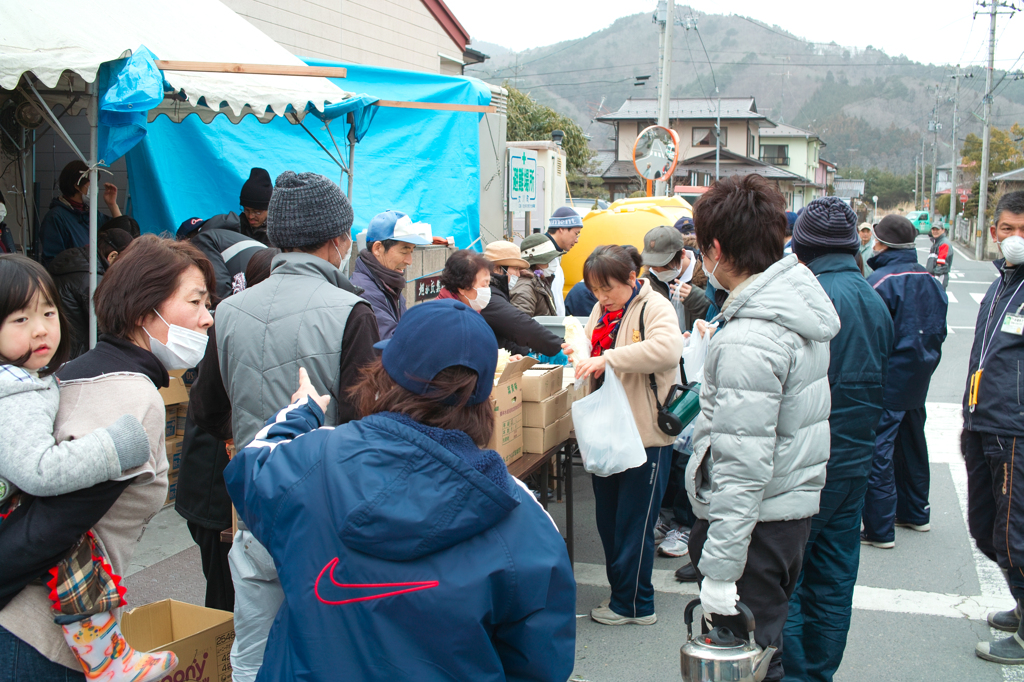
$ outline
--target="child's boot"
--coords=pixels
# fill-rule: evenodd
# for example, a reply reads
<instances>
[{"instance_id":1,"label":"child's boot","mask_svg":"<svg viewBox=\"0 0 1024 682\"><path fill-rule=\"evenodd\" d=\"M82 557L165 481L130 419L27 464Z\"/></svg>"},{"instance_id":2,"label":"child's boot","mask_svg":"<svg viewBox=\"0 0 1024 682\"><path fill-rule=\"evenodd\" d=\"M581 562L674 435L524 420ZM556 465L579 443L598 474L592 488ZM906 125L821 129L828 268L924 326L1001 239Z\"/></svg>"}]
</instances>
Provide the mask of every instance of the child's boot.
<instances>
[{"instance_id":1,"label":"child's boot","mask_svg":"<svg viewBox=\"0 0 1024 682\"><path fill-rule=\"evenodd\" d=\"M177 656L172 652L145 653L136 651L126 641L121 633L118 621L111 611L90 616L80 621L61 625L65 640L82 666L88 680L103 680L107 682L153 682L159 680L178 665Z\"/></svg>"}]
</instances>

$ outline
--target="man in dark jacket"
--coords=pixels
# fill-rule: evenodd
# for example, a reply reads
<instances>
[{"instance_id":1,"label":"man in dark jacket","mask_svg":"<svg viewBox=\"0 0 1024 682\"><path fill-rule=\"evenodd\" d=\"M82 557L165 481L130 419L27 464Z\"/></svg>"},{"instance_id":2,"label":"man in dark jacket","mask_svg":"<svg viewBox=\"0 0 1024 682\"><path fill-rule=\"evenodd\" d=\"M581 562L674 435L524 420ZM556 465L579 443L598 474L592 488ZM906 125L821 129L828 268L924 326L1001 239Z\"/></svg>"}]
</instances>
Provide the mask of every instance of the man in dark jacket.
<instances>
[{"instance_id":1,"label":"man in dark jacket","mask_svg":"<svg viewBox=\"0 0 1024 682\"><path fill-rule=\"evenodd\" d=\"M15 253L15 246L11 232L5 221L8 211L3 194L0 191L0 254L5 253Z\"/></svg>"},{"instance_id":2,"label":"man in dark jacket","mask_svg":"<svg viewBox=\"0 0 1024 682\"><path fill-rule=\"evenodd\" d=\"M927 262L927 268L930 273L941 281L943 289L947 288L954 255L952 244L946 233L945 227L940 218L933 224L930 231L932 245Z\"/></svg>"},{"instance_id":3,"label":"man in dark jacket","mask_svg":"<svg viewBox=\"0 0 1024 682\"><path fill-rule=\"evenodd\" d=\"M888 214L875 227L875 255L867 263L874 270L868 281L884 301L893 321L895 334L883 404L884 410L877 427L875 446L864 509L862 543L885 549L895 547L895 524L922 532L930 530L930 474L925 429L925 402L931 377L941 358L941 347L947 333L946 317L948 301L942 286L918 263L915 246L916 230L906 217Z\"/></svg>"},{"instance_id":4,"label":"man in dark jacket","mask_svg":"<svg viewBox=\"0 0 1024 682\"><path fill-rule=\"evenodd\" d=\"M484 255L493 264L490 282L491 297L481 313L494 332L499 346L514 354L526 355L532 352L553 357L561 351L562 340L523 311L513 305L510 299L509 270L517 276L519 269L528 267L528 263L521 258L521 250L516 244L497 239L486 247Z\"/></svg>"},{"instance_id":5,"label":"man in dark jacket","mask_svg":"<svg viewBox=\"0 0 1024 682\"><path fill-rule=\"evenodd\" d=\"M1024 360L1024 339L1021 312L1024 294L1024 191L1005 194L996 206L991 234L992 240L999 245L1004 259L994 262L1001 277L991 285L980 306L969 364L969 378L963 402L964 430L961 437L962 452L966 462L968 486L968 524L978 549L1003 570L1016 605L1008 611L989 613L988 622L991 627L1015 634L1007 639L977 643L976 654L985 659L1006 664L1024 664L1024 628L1021 624L1024 607L1024 509L1019 502L1024 496L1024 458L1016 456L1016 445L1024 441L1024 411L1021 407L1020 369Z\"/></svg>"},{"instance_id":6,"label":"man in dark jacket","mask_svg":"<svg viewBox=\"0 0 1024 682\"><path fill-rule=\"evenodd\" d=\"M415 246L429 245L433 241L421 232L406 214L398 211L389 210L375 216L370 222L366 235L366 248L359 253L351 280L353 284L364 289L362 297L369 302L375 313L381 340L389 339L406 309L406 303L403 293L406 283L404 272L406 268L412 265Z\"/></svg>"},{"instance_id":7,"label":"man in dark jacket","mask_svg":"<svg viewBox=\"0 0 1024 682\"><path fill-rule=\"evenodd\" d=\"M215 227L221 223L221 215L205 221L199 218L191 218L183 222L177 231L176 238L180 241L188 241L201 250L208 258L213 266L217 284L215 304L232 293L245 288L245 268L253 255L267 246L262 242L225 227Z\"/></svg>"},{"instance_id":8,"label":"man in dark jacket","mask_svg":"<svg viewBox=\"0 0 1024 682\"><path fill-rule=\"evenodd\" d=\"M74 160L65 166L58 179L58 185L61 195L51 201L50 206L39 227L39 252L44 266L64 250L71 248L85 246L89 240L90 213L86 201L89 191L89 183L86 164L79 160ZM122 216L117 204L117 187L111 183L104 183L102 197L110 212L112 217ZM98 230L111 218L99 212L97 223Z\"/></svg>"},{"instance_id":9,"label":"man in dark jacket","mask_svg":"<svg viewBox=\"0 0 1024 682\"><path fill-rule=\"evenodd\" d=\"M820 510L812 519L811 532L805 549L802 570L790 602L784 637L783 662L787 678L799 682L830 682L843 657L852 614L853 593L859 566L861 518L876 435L875 428L882 413L884 388L894 334L892 320L884 302L863 277L855 259L860 243L856 230L857 215L845 202L833 196L813 200L800 215L793 229L793 252L815 275L836 309L842 328L830 343L829 381L831 390L830 449L825 485L820 494Z\"/></svg>"},{"instance_id":10,"label":"man in dark jacket","mask_svg":"<svg viewBox=\"0 0 1024 682\"><path fill-rule=\"evenodd\" d=\"M202 222L206 229L226 229L239 233L247 238L255 240L267 246L271 246L267 231L268 208L273 189L269 173L261 168L252 168L249 177L241 188L239 202L243 209L240 215L233 211L212 216ZM182 238L179 227L178 240Z\"/></svg>"},{"instance_id":11,"label":"man in dark jacket","mask_svg":"<svg viewBox=\"0 0 1024 682\"><path fill-rule=\"evenodd\" d=\"M47 267L56 284L61 300L62 313L66 318L73 335L70 359L76 358L89 350L89 311L90 307L89 260L89 246L83 246L65 250L56 256ZM133 220L125 215L110 221L98 235L97 256L97 282L117 257L132 242L132 235L127 231L110 225Z\"/></svg>"},{"instance_id":12,"label":"man in dark jacket","mask_svg":"<svg viewBox=\"0 0 1024 682\"><path fill-rule=\"evenodd\" d=\"M564 302L566 315L588 318L593 310L594 305L598 303L596 296L587 288L586 283L581 280L572 287L567 295Z\"/></svg>"}]
</instances>

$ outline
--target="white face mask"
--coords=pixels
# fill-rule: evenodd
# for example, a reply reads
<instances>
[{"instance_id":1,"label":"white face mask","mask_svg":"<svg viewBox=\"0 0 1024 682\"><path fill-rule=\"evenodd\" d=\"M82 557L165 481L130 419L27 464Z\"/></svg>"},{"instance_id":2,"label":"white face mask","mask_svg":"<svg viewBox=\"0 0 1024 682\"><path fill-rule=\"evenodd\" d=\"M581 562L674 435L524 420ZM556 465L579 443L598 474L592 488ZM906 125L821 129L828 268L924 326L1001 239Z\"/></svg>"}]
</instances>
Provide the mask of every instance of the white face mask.
<instances>
[{"instance_id":1,"label":"white face mask","mask_svg":"<svg viewBox=\"0 0 1024 682\"><path fill-rule=\"evenodd\" d=\"M1024 263L1024 238L1016 235L1012 235L1004 239L998 243L1000 250L1008 265L1014 266L1019 264Z\"/></svg>"},{"instance_id":2,"label":"white face mask","mask_svg":"<svg viewBox=\"0 0 1024 682\"><path fill-rule=\"evenodd\" d=\"M488 305L491 295L490 287L484 287L482 288L476 288L476 298L469 301L472 308L477 311L481 311Z\"/></svg>"},{"instance_id":3,"label":"white face mask","mask_svg":"<svg viewBox=\"0 0 1024 682\"><path fill-rule=\"evenodd\" d=\"M509 287L510 289L515 286L519 279L519 276L513 275L509 275L508 278L509 283Z\"/></svg>"},{"instance_id":4,"label":"white face mask","mask_svg":"<svg viewBox=\"0 0 1024 682\"><path fill-rule=\"evenodd\" d=\"M0 222L4 222L5 218L7 214L7 209L6 204L2 203L0 203Z\"/></svg>"},{"instance_id":5,"label":"white face mask","mask_svg":"<svg viewBox=\"0 0 1024 682\"><path fill-rule=\"evenodd\" d=\"M195 368L203 358L208 341L208 335L190 330L180 326L168 324L157 311L153 310L168 327L167 344L161 342L144 329L150 338L151 351L169 371Z\"/></svg>"},{"instance_id":6,"label":"white face mask","mask_svg":"<svg viewBox=\"0 0 1024 682\"><path fill-rule=\"evenodd\" d=\"M714 274L721 261L717 261L714 267L711 272L708 272L705 265L702 264L702 268L710 283L714 286L716 290L720 290L728 292L729 290L724 287L717 279Z\"/></svg>"},{"instance_id":7,"label":"white face mask","mask_svg":"<svg viewBox=\"0 0 1024 682\"><path fill-rule=\"evenodd\" d=\"M667 283L673 281L679 277L681 273L681 269L674 269L676 270L654 271L652 270L653 274L662 282Z\"/></svg>"},{"instance_id":8,"label":"white face mask","mask_svg":"<svg viewBox=\"0 0 1024 682\"><path fill-rule=\"evenodd\" d=\"M348 264L349 260L348 257L351 251L351 241L349 248L344 256L341 253L336 243L332 241L338 254L340 259L340 263L338 267L339 271L343 274L347 273Z\"/></svg>"},{"instance_id":9,"label":"white face mask","mask_svg":"<svg viewBox=\"0 0 1024 682\"><path fill-rule=\"evenodd\" d=\"M548 267L549 270L553 270L558 268L560 264L560 256L549 262Z\"/></svg>"}]
</instances>

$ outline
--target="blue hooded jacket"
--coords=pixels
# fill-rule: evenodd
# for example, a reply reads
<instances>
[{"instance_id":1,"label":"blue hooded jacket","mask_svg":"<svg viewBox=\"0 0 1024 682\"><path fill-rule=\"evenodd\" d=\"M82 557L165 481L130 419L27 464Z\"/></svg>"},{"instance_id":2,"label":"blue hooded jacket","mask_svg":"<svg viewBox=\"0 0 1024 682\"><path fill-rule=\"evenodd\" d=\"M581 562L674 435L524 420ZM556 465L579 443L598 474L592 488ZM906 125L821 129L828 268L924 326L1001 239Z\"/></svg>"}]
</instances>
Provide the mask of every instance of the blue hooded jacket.
<instances>
[{"instance_id":1,"label":"blue hooded jacket","mask_svg":"<svg viewBox=\"0 0 1024 682\"><path fill-rule=\"evenodd\" d=\"M886 304L894 324L895 340L890 359L883 407L888 410L903 411L924 407L931 377L941 358L941 347L947 335L946 319L948 299L940 284L918 263L916 249L888 249L869 259L868 264L874 270L868 281Z\"/></svg>"},{"instance_id":2,"label":"blue hooded jacket","mask_svg":"<svg viewBox=\"0 0 1024 682\"><path fill-rule=\"evenodd\" d=\"M831 392L831 410L829 419L831 442L827 473L827 482L868 476L873 454L877 424L883 409L883 397L894 335L893 323L885 303L864 278L853 256L848 254L832 253L817 258L807 264L832 302L840 319L841 330L830 342L830 361L828 375Z\"/></svg>"},{"instance_id":3,"label":"blue hooded jacket","mask_svg":"<svg viewBox=\"0 0 1024 682\"><path fill-rule=\"evenodd\" d=\"M48 265L55 257L66 249L87 246L89 237L89 207L82 211L77 210L60 197L56 197L51 201L50 206L39 227L39 236L43 266ZM110 218L104 214L98 212L97 229L101 228Z\"/></svg>"},{"instance_id":4,"label":"blue hooded jacket","mask_svg":"<svg viewBox=\"0 0 1024 682\"><path fill-rule=\"evenodd\" d=\"M576 585L563 540L550 518L526 489L511 477L497 452L479 450L465 433L423 426L403 415L381 413L334 428L320 428L324 413L309 399L283 409L225 469L225 481L235 505L248 527L274 558L286 598L270 631L259 681L441 681L566 680L574 669Z\"/></svg>"},{"instance_id":5,"label":"blue hooded jacket","mask_svg":"<svg viewBox=\"0 0 1024 682\"><path fill-rule=\"evenodd\" d=\"M1018 313L1024 305L1024 266L1007 267L1001 258L994 263L1001 277L992 283L981 303L975 328L975 337L969 360L968 380L963 402L965 429L1011 437L1024 435L1024 377L1024 336L1001 331L1006 314ZM972 413L968 405L971 376L979 369L983 342L985 346L986 357L978 393L978 404Z\"/></svg>"}]
</instances>

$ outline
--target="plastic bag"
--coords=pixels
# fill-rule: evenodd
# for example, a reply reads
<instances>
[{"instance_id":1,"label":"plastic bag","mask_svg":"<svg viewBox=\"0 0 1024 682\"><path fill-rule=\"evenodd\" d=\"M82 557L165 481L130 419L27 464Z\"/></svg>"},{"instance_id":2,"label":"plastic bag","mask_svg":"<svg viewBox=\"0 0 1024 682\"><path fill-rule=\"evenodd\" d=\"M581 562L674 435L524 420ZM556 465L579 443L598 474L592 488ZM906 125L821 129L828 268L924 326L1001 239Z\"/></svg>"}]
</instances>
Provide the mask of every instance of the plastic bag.
<instances>
[{"instance_id":1,"label":"plastic bag","mask_svg":"<svg viewBox=\"0 0 1024 682\"><path fill-rule=\"evenodd\" d=\"M591 341L587 336L582 324L575 317L567 316L563 321L565 332L564 341L572 348L573 352L569 359L574 369L578 363L591 357L592 348ZM582 386L584 379L580 378L575 381L574 385L577 390Z\"/></svg>"},{"instance_id":2,"label":"plastic bag","mask_svg":"<svg viewBox=\"0 0 1024 682\"><path fill-rule=\"evenodd\" d=\"M682 355L683 363L687 381L704 384L704 365L712 333L717 328L717 324L709 325L703 337L697 330L697 324L695 321L693 329L686 342Z\"/></svg>"},{"instance_id":3,"label":"plastic bag","mask_svg":"<svg viewBox=\"0 0 1024 682\"><path fill-rule=\"evenodd\" d=\"M648 459L623 386L610 366L606 366L604 385L595 392L572 404L573 423L585 471L600 476L607 476L643 465Z\"/></svg>"}]
</instances>

